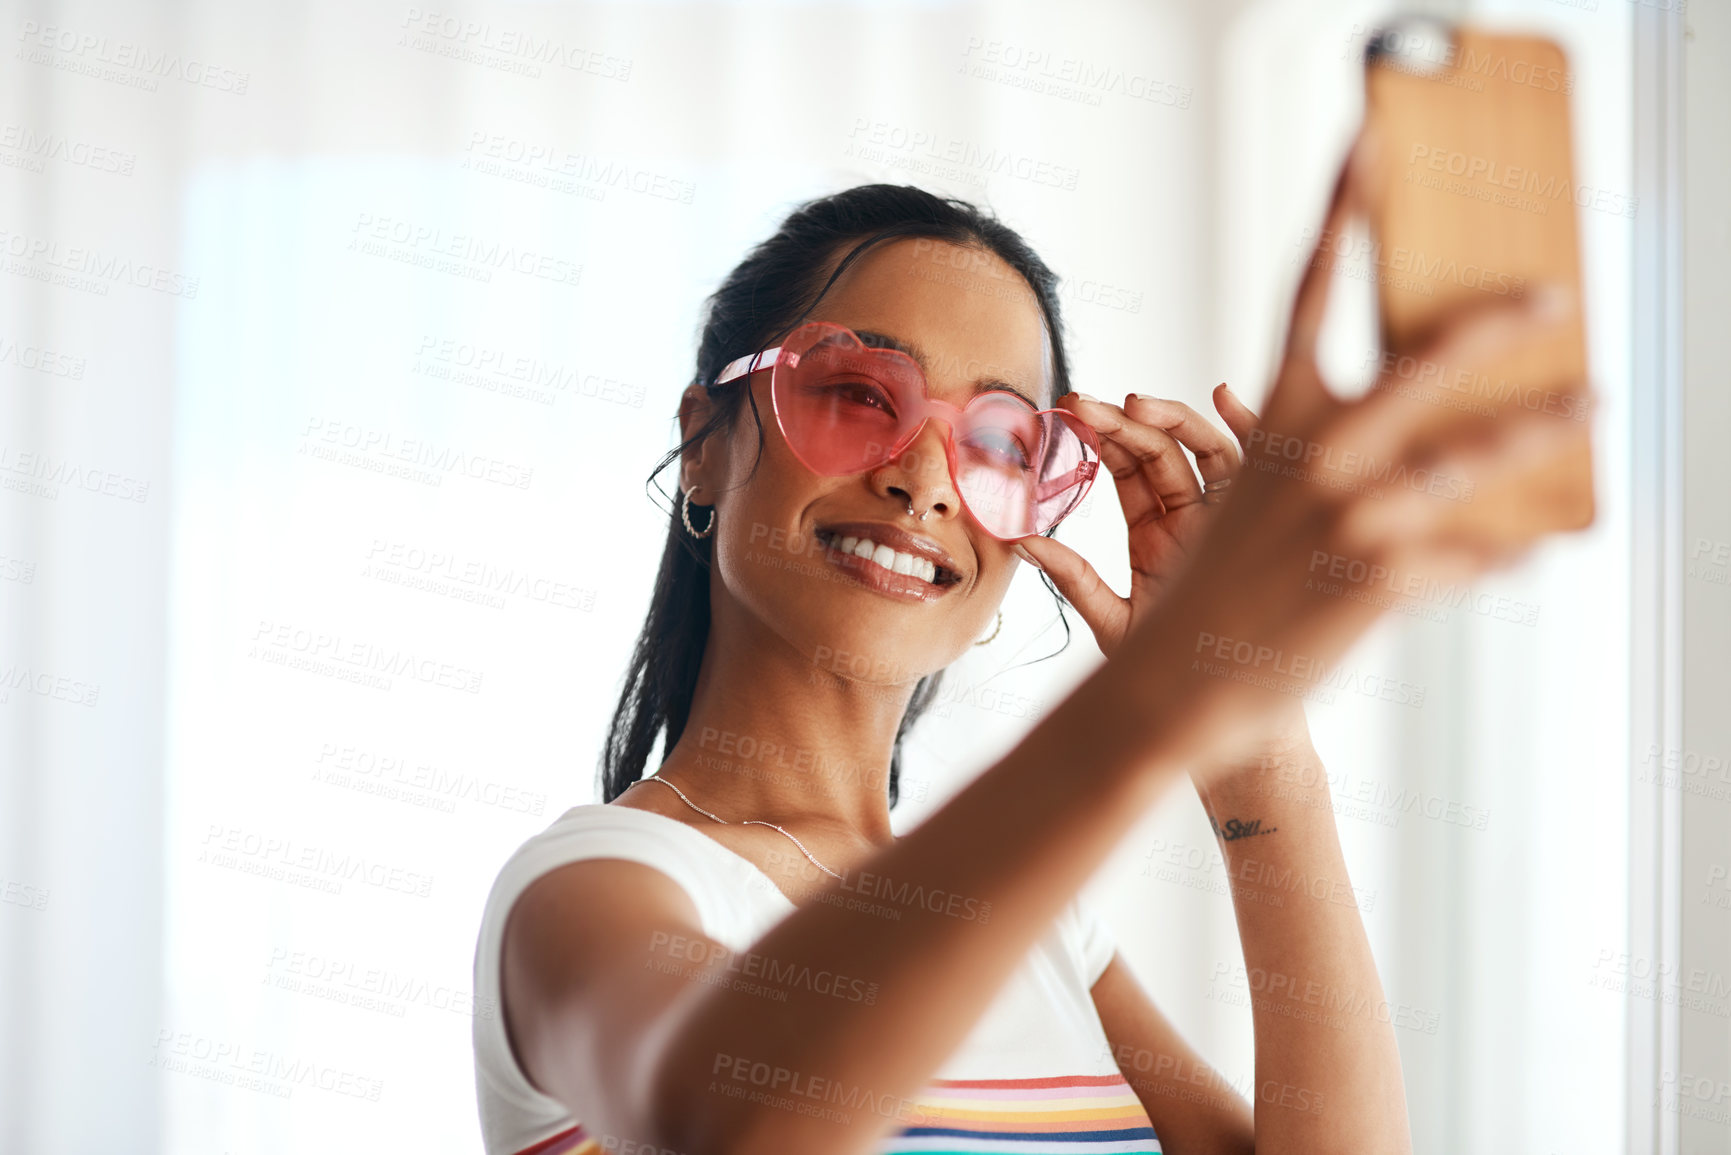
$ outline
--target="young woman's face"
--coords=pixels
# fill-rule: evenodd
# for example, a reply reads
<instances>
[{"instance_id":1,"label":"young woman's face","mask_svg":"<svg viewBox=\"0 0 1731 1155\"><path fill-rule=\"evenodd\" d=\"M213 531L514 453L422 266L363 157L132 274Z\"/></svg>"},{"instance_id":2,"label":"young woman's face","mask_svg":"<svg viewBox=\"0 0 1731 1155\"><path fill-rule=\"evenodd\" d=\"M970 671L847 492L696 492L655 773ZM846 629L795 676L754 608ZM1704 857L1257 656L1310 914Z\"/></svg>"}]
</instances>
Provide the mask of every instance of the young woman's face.
<instances>
[{"instance_id":1,"label":"young woman's face","mask_svg":"<svg viewBox=\"0 0 1731 1155\"><path fill-rule=\"evenodd\" d=\"M805 657L815 668L871 683L904 684L948 666L989 630L1019 559L968 514L949 474L945 425L930 420L899 458L864 473L833 478L812 473L793 455L773 417L770 372L748 377L763 424L763 455L754 473L758 431L747 415L730 436L712 436L697 463L686 457L681 484L697 488L693 505L716 505L712 598L717 631L747 631L729 644L749 643L758 628L769 631ZM979 391L1008 385L1045 409L1054 401L1049 347L1043 315L1026 281L993 253L922 238L904 238L871 247L839 278L808 318L847 326L870 344L899 348L922 363L930 395L960 407ZM862 538L900 552L942 558L935 583L925 582L920 564L907 576L839 550L842 536ZM694 509L692 522L701 529L706 514ZM919 543L896 539L898 529Z\"/></svg>"}]
</instances>

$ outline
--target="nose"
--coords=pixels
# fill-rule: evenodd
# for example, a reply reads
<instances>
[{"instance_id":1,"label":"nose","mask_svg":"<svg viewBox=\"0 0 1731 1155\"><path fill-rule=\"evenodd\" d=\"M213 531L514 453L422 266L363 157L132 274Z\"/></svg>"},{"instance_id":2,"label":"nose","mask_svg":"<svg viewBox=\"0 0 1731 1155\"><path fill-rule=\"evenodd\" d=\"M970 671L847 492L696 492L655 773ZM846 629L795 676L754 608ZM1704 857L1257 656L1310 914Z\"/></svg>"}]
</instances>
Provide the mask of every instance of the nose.
<instances>
[{"instance_id":1,"label":"nose","mask_svg":"<svg viewBox=\"0 0 1731 1155\"><path fill-rule=\"evenodd\" d=\"M929 511L940 518L954 517L960 510L960 499L955 489L948 458L949 425L940 418L928 418L913 440L898 456L871 472L871 486L902 505L911 504L917 512Z\"/></svg>"}]
</instances>

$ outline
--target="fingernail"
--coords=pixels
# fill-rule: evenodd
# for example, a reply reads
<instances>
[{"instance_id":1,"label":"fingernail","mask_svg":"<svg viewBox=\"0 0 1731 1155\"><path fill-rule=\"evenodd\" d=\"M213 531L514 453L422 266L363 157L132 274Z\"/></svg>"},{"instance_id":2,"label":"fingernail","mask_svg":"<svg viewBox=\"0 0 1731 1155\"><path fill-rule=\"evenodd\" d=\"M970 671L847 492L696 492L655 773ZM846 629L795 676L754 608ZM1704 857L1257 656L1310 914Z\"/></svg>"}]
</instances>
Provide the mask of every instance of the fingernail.
<instances>
[{"instance_id":1,"label":"fingernail","mask_svg":"<svg viewBox=\"0 0 1731 1155\"><path fill-rule=\"evenodd\" d=\"M1126 395L1126 405L1132 400L1150 401L1151 402L1160 400L1161 399L1153 395L1138 393L1131 393Z\"/></svg>"},{"instance_id":2,"label":"fingernail","mask_svg":"<svg viewBox=\"0 0 1731 1155\"><path fill-rule=\"evenodd\" d=\"M1023 560L1034 567L1043 571L1043 567L1039 563L1027 549L1019 542L1012 546L1012 551Z\"/></svg>"},{"instance_id":3,"label":"fingernail","mask_svg":"<svg viewBox=\"0 0 1731 1155\"><path fill-rule=\"evenodd\" d=\"M1077 391L1072 391L1071 395L1081 400L1098 403L1097 399L1085 393Z\"/></svg>"}]
</instances>

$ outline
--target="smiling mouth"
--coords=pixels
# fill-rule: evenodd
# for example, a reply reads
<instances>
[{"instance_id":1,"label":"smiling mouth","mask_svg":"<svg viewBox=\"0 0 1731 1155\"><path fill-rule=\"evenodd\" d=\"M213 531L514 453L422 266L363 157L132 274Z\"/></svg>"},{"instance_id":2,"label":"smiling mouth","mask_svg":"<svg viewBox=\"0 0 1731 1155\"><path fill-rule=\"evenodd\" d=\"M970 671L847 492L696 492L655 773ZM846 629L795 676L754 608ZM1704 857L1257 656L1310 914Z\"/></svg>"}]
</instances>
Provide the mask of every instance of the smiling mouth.
<instances>
[{"instance_id":1,"label":"smiling mouth","mask_svg":"<svg viewBox=\"0 0 1731 1155\"><path fill-rule=\"evenodd\" d=\"M838 534L828 530L818 530L816 536L827 548L843 554L849 554L886 571L919 580L939 589L955 584L962 579L960 574L919 555L898 550L865 537Z\"/></svg>"}]
</instances>

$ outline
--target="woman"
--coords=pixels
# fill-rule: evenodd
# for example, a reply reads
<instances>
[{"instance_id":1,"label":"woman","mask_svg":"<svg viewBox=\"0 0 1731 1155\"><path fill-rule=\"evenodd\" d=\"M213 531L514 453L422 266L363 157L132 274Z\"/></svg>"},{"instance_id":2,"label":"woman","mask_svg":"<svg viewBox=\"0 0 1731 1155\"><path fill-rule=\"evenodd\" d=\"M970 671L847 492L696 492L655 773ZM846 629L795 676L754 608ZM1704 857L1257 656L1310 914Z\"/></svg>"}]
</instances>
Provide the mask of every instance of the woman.
<instances>
[{"instance_id":1,"label":"woman","mask_svg":"<svg viewBox=\"0 0 1731 1155\"><path fill-rule=\"evenodd\" d=\"M1326 483L1336 451L1452 471L1482 485L1563 446L1563 422L1516 417L1489 442L1439 441L1423 409L1380 389L1345 404L1322 388L1313 353L1329 281L1324 260L1306 270L1262 430L1330 449L1306 480L1276 468L1239 469L1239 446L1184 404L1132 394L1120 407L1071 391L1052 273L1012 231L965 204L878 184L803 205L711 297L694 380L681 401L680 500L605 758L604 804L576 807L517 851L493 886L477 948L476 991L501 1011L475 1020L478 1084L487 1151L743 1153L1409 1150L1396 1040L1352 891L1298 696L1377 616L1362 602L1318 593L1305 577L1319 552L1460 580L1511 559L1431 528L1441 502L1423 492ZM1253 992L1257 1074L1249 1103L1189 1048L1132 975L1077 892L1181 772L1189 771L1221 839ZM1039 568L1092 629L1107 661L999 761L905 837L891 833L902 742L948 665L996 628L999 604L1021 561ZM1126 512L1134 584L1122 599L1050 532L1083 490L1096 449ZM1426 357L1462 369L1540 334L1562 309L1501 303L1442 332ZM1247 451L1258 419L1221 385L1214 404ZM1332 197L1325 238L1354 211L1350 162ZM1055 460L1028 465L1021 428L1063 445ZM665 756L641 777L659 735Z\"/></svg>"}]
</instances>

